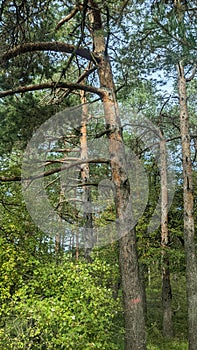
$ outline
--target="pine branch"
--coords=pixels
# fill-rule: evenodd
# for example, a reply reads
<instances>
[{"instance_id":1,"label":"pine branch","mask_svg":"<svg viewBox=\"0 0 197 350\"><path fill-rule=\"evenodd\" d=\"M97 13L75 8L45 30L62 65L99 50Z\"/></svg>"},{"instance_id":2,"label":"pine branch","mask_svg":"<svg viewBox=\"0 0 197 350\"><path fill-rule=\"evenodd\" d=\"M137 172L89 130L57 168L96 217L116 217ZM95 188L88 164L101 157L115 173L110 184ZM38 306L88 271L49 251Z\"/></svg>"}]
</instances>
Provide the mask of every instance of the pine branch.
<instances>
[{"instance_id":1,"label":"pine branch","mask_svg":"<svg viewBox=\"0 0 197 350\"><path fill-rule=\"evenodd\" d=\"M188 47L190 47L190 45L188 41L186 40L184 40L180 38L175 35L172 34L168 29L169 28L164 27L166 26L161 23L160 22L157 17L152 18L154 19L154 20L163 31L168 34L171 38L175 40L179 43Z\"/></svg>"},{"instance_id":2,"label":"pine branch","mask_svg":"<svg viewBox=\"0 0 197 350\"><path fill-rule=\"evenodd\" d=\"M60 29L60 27L64 25L67 22L74 17L79 10L79 8L77 5L69 14L59 21L55 29L56 31Z\"/></svg>"},{"instance_id":3,"label":"pine branch","mask_svg":"<svg viewBox=\"0 0 197 350\"><path fill-rule=\"evenodd\" d=\"M68 44L60 42L38 42L34 43L25 43L17 46L10 50L9 50L1 55L0 56L0 64L2 64L11 59L25 53L40 51L49 51L67 53L72 54L74 51L76 55L77 55L88 60L89 61L99 61L99 58L94 54L87 49L82 47L78 47L77 50L75 45Z\"/></svg>"},{"instance_id":4,"label":"pine branch","mask_svg":"<svg viewBox=\"0 0 197 350\"><path fill-rule=\"evenodd\" d=\"M4 97L13 95L19 93L24 93L26 92L39 90L48 89L62 88L63 89L65 88L71 90L69 91L76 90L81 90L99 95L102 98L104 95L104 91L101 89L92 86L80 84L78 83L74 83L58 82L60 83L52 82L46 82L46 83L31 85L17 87L13 89L2 91L0 91L0 98L4 98Z\"/></svg>"},{"instance_id":5,"label":"pine branch","mask_svg":"<svg viewBox=\"0 0 197 350\"><path fill-rule=\"evenodd\" d=\"M67 165L53 169L50 170L42 173L30 176L25 177L23 176L16 176L14 175L10 177L4 176L0 176L0 182L14 182L27 181L31 181L45 177L64 171L74 167L79 166L85 163L93 164L98 163L103 164L101 163L105 163L109 164L110 160L102 158L97 158L99 159L87 159L79 161L77 161Z\"/></svg>"},{"instance_id":6,"label":"pine branch","mask_svg":"<svg viewBox=\"0 0 197 350\"><path fill-rule=\"evenodd\" d=\"M197 65L195 63L191 74L190 77L186 78L186 82L188 82L194 79L194 78L196 74L197 69Z\"/></svg>"}]
</instances>

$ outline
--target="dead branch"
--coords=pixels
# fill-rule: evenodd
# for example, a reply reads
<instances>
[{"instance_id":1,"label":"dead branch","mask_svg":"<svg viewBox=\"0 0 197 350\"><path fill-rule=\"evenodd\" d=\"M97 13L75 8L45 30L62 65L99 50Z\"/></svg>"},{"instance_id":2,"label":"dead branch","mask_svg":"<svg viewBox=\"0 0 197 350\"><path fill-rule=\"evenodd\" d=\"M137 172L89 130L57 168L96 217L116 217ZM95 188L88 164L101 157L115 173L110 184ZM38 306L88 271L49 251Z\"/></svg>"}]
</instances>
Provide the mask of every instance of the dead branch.
<instances>
[{"instance_id":1,"label":"dead branch","mask_svg":"<svg viewBox=\"0 0 197 350\"><path fill-rule=\"evenodd\" d=\"M73 18L79 10L79 8L77 5L69 14L59 21L55 29L56 31L60 29L60 27Z\"/></svg>"},{"instance_id":2,"label":"dead branch","mask_svg":"<svg viewBox=\"0 0 197 350\"><path fill-rule=\"evenodd\" d=\"M13 176L9 177L5 176L0 176L0 182L12 182L27 181L31 181L45 177L64 171L74 167L79 166L85 163L94 164L98 163L99 164L106 163L104 164L109 164L110 160L102 158L97 158L99 159L92 159L88 160L88 159L83 160L74 162L71 164L70 164L47 171L39 174L26 177L18 176Z\"/></svg>"},{"instance_id":3,"label":"dead branch","mask_svg":"<svg viewBox=\"0 0 197 350\"><path fill-rule=\"evenodd\" d=\"M77 79L77 83L79 83L89 76L92 73L97 69L97 66L93 66L95 67L88 69L90 70L85 70L85 72L81 74L79 78ZM71 90L69 89L67 89L62 95L62 96L60 97L62 101L63 98L65 98L70 94Z\"/></svg>"},{"instance_id":4,"label":"dead branch","mask_svg":"<svg viewBox=\"0 0 197 350\"><path fill-rule=\"evenodd\" d=\"M190 77L184 79L186 79L186 82L188 82L194 79L197 69L197 65L195 63L191 74Z\"/></svg>"},{"instance_id":5,"label":"dead branch","mask_svg":"<svg viewBox=\"0 0 197 350\"><path fill-rule=\"evenodd\" d=\"M72 62L74 57L77 56L77 52L81 45L81 42L82 44L84 38L85 22L87 8L88 0L84 0L83 10L82 13L81 30L81 34L77 44L76 43L75 48L71 54L71 55L68 60L65 67L63 69L59 81L63 77L70 66Z\"/></svg>"}]
</instances>

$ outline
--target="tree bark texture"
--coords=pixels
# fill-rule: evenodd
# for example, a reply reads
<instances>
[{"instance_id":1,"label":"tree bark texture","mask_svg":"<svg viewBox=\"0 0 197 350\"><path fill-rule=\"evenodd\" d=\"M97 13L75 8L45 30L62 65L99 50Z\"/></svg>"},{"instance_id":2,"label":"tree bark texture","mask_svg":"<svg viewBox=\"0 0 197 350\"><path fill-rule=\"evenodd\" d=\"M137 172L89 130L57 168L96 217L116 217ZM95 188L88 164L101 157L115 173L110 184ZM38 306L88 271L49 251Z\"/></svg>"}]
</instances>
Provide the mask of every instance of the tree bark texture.
<instances>
[{"instance_id":1,"label":"tree bark texture","mask_svg":"<svg viewBox=\"0 0 197 350\"><path fill-rule=\"evenodd\" d=\"M75 45L63 43L63 42L32 42L28 43L24 43L15 47L14 48L9 50L0 56L0 64L1 64L12 58L16 57L19 55L24 54L28 52L47 51L61 52L68 53L72 53L75 51L76 55L77 55L90 61L96 61L96 59L88 49L80 47L76 50L76 47Z\"/></svg>"},{"instance_id":2,"label":"tree bark texture","mask_svg":"<svg viewBox=\"0 0 197 350\"><path fill-rule=\"evenodd\" d=\"M197 345L197 264L195 244L194 214L194 201L193 190L192 171L189 126L189 118L187 104L186 79L184 73L184 65L181 61L177 67L178 77L178 83L180 107L180 124L182 148L183 181L184 214L184 240L185 246L186 268L187 292L188 314L188 330L189 350L195 350Z\"/></svg>"},{"instance_id":3,"label":"tree bark texture","mask_svg":"<svg viewBox=\"0 0 197 350\"><path fill-rule=\"evenodd\" d=\"M27 43L17 46L11 50L0 56L0 64L4 64L8 60L20 55L28 52L45 51L50 51L70 53L86 59L93 62L98 68L98 74L100 82L100 89L87 86L82 84L50 83L44 83L36 88L31 85L29 89L22 87L2 93L0 97L2 97L19 92L32 91L46 88L63 88L83 90L98 94L102 99L103 103L107 133L109 141L109 149L112 178L115 190L115 194L116 214L118 222L119 244L120 249L119 259L121 274L124 305L125 331L125 350L146 350L146 344L145 323L143 305L142 288L140 282L135 228L129 228L129 223L132 223L132 212L128 208L130 205L130 186L127 171L126 159L118 107L115 94L115 90L109 57L107 51L102 24L101 13L96 0L89 0L88 5L88 9L91 20L93 42L94 46L94 52L92 53L87 49L63 43L55 42ZM36 177L47 176L53 173L62 171L72 166L83 165L82 160L73 164L43 173ZM13 179L8 179L1 177L2 181L13 181ZM106 163L106 159L100 159L100 162ZM92 160L87 163L96 162L99 160ZM13 178L17 181L17 176Z\"/></svg>"},{"instance_id":4,"label":"tree bark texture","mask_svg":"<svg viewBox=\"0 0 197 350\"><path fill-rule=\"evenodd\" d=\"M170 271L169 260L167 252L169 242L168 221L168 189L167 184L168 186L167 173L167 163L166 144L165 140L161 134L160 149L160 161L161 193L161 232L162 262L161 266L162 270L162 295L163 317L163 335L166 337L173 337L172 308L172 296L170 278Z\"/></svg>"},{"instance_id":5,"label":"tree bark texture","mask_svg":"<svg viewBox=\"0 0 197 350\"><path fill-rule=\"evenodd\" d=\"M115 91L112 72L110 63L104 38L100 11L95 1L90 1L89 4L91 8L93 38L96 56L99 57L99 64L98 71L100 83L100 88L104 90L105 94L103 98L104 111L106 124L108 131L110 161L112 176L112 180L114 185L115 191L116 215L119 223L118 228L120 238L119 243L119 260L121 273L124 308L125 330L125 350L146 350L146 345L145 324L142 295L142 288L140 282L135 229L130 229L128 224L129 220L127 207L129 202L130 192L130 187L126 168L126 160L118 107L116 100Z\"/></svg>"},{"instance_id":6,"label":"tree bark texture","mask_svg":"<svg viewBox=\"0 0 197 350\"><path fill-rule=\"evenodd\" d=\"M93 234L93 225L91 199L91 191L90 186L85 185L89 180L89 164L84 162L81 166L81 179L83 184L83 196L82 201L83 199L84 221L84 242L85 258L90 260L90 254L92 249L94 245ZM81 89L80 94L82 106L82 114L80 143L81 149L81 160L85 160L88 159L88 155L87 134L87 127L88 109L87 98L86 100L85 92Z\"/></svg>"}]
</instances>

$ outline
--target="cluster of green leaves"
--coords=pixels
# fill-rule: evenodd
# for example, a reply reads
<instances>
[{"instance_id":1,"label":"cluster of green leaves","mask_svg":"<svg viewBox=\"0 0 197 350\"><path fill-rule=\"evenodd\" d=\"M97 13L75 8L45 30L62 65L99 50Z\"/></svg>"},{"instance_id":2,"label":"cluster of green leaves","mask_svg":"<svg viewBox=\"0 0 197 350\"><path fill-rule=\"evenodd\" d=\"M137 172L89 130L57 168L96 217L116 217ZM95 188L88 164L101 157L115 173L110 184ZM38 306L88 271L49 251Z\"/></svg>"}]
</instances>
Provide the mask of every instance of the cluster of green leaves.
<instances>
[{"instance_id":1,"label":"cluster of green leaves","mask_svg":"<svg viewBox=\"0 0 197 350\"><path fill-rule=\"evenodd\" d=\"M1 191L1 208L0 275L0 302L1 306L0 345L1 349L80 349L120 349L122 344L116 345L113 339L122 338L122 315L119 300L116 296L121 294L117 255L119 246L113 243L109 246L93 253L93 263L65 261L58 265L54 256L54 241L49 239L46 234L41 234L31 222L22 202L18 185L4 185ZM169 138L178 135L177 121L178 107L171 99L169 105L163 108L165 100L156 93L156 89L149 80L153 72L164 69L174 73L174 66L179 59L184 59L190 69L195 58L196 20L194 16L195 6L190 2L160 1L133 1L127 13L120 3L109 2L104 1L102 12L105 24L104 34L109 35L110 44L108 48L115 69L114 76L119 84L125 86L118 95L122 105L128 104L130 108L145 115L162 128L164 135ZM91 47L88 15L86 21L87 29L81 34L82 19L81 12L58 31L54 30L59 20L70 13L76 5L75 1L56 1L52 4L51 0L32 0L28 2L15 1L15 8L5 1L1 15L3 16L0 49L21 43L28 42L59 40ZM1 104L0 115L0 151L4 157L2 174L20 174L21 152L34 131L57 110L65 105L58 106L51 105L59 92L54 91L47 98L43 92L8 98ZM84 68L82 60L78 60L68 67L69 58L64 55L55 53L33 53L16 58L2 68L0 81L2 88L7 89L26 84L63 79L75 81ZM147 227L159 197L160 183L158 168L151 157L144 156L143 161L149 178L149 195L147 207L137 226L138 243L141 262L145 267L146 273L145 277L148 285L148 268L155 266L160 277L161 248L160 243L160 229L147 236ZM185 269L183 246L183 208L180 179L169 216L170 245L168 250L171 272L184 274ZM186 349L185 343L165 342L161 335L161 303L151 303L155 296L160 299L160 280L155 288L151 271L151 284L148 289L148 330L151 335L149 349ZM93 219L96 228L107 227L110 221L115 221L115 207L112 194L110 204ZM104 178L111 180L109 165L93 164L90 167L90 180L96 185ZM47 193L55 208L59 202L60 182L53 175L46 180ZM65 220L70 218L73 222L73 231L83 223L83 218L76 219L75 210L76 206L66 202L62 206ZM192 122L191 130L194 135L196 131L195 91L196 83L194 79L189 92L189 105ZM89 125L88 136L91 141L106 129L100 118L96 122ZM135 138L124 131L125 144L137 153L143 151L143 143L137 144ZM182 314L182 322L178 323L176 331L180 336L180 330L185 328L185 298L179 298ZM96 208L107 203L101 198L99 203L99 192L96 186L92 190L92 201ZM178 275L173 293L177 299L177 284L181 289L181 296L186 282ZM176 153L181 145L174 140L171 151ZM98 151L101 147L102 141L107 139L106 135L98 139ZM76 104L80 97L72 97L71 102ZM93 74L92 80L97 87L98 80ZM73 147L80 145L78 134L76 146L73 138ZM180 161L175 167L180 173ZM125 115L122 115L123 124L127 122ZM113 53L119 49L119 58ZM47 169L52 169L57 165L51 164ZM13 151L8 161L7 153ZM186 10L184 3L188 5L190 11ZM64 96L64 91L60 91L60 95ZM193 146L194 159L196 151ZM94 118L98 111L94 110ZM47 186L51 181L51 188Z\"/></svg>"},{"instance_id":2,"label":"cluster of green leaves","mask_svg":"<svg viewBox=\"0 0 197 350\"><path fill-rule=\"evenodd\" d=\"M5 283L1 287L2 292L0 301L2 305L5 305L5 297L9 300L6 307L1 308L1 316L0 347L8 349L77 349L81 350L90 349L119 349L113 342L113 335L115 331L113 323L113 319L120 310L120 299L112 299L112 290L106 286L110 275L109 265L97 259L91 264L82 261L74 262L66 260L61 264L50 263L46 265L40 263L34 266L31 277L25 284L23 279L16 280L16 261L21 260L20 256L16 258L15 252L7 248L7 252L1 258L5 260L1 267L1 276L8 282L7 288ZM6 290L15 279L15 291L10 295L5 295ZM7 262L5 256L9 258Z\"/></svg>"}]
</instances>

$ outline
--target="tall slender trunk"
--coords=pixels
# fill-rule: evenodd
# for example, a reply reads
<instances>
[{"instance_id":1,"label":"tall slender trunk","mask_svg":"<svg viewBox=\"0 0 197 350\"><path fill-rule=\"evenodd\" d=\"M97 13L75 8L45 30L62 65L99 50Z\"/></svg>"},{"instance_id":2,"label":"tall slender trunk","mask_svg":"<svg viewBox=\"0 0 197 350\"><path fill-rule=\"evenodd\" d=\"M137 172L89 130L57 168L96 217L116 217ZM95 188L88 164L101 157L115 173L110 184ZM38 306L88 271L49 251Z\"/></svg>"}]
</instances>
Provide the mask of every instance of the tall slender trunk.
<instances>
[{"instance_id":1,"label":"tall slender trunk","mask_svg":"<svg viewBox=\"0 0 197 350\"><path fill-rule=\"evenodd\" d=\"M62 242L63 236L62 238L61 232L57 232L55 236L55 249L56 257L59 259L62 252L63 244L62 246ZM59 217L59 221L62 221L61 214L62 216L62 210L63 210L62 206L64 199L64 187L61 183L60 193L59 195L58 212L60 213Z\"/></svg>"},{"instance_id":2,"label":"tall slender trunk","mask_svg":"<svg viewBox=\"0 0 197 350\"><path fill-rule=\"evenodd\" d=\"M194 213L194 201L193 190L192 171L189 128L189 118L187 106L186 80L184 72L184 65L181 61L177 67L180 110L180 128L181 132L182 154L183 176L183 187L184 209L184 236L186 264L187 297L188 309L188 330L189 350L195 350L197 345L197 263L195 245Z\"/></svg>"},{"instance_id":3,"label":"tall slender trunk","mask_svg":"<svg viewBox=\"0 0 197 350\"><path fill-rule=\"evenodd\" d=\"M106 125L108 131L110 162L111 166L112 178L115 189L115 193L116 215L119 222L118 228L120 237L119 246L119 261L121 273L122 286L124 306L125 332L125 350L146 350L146 345L145 324L142 295L142 290L140 282L135 229L129 229L128 223L131 218L127 217L128 213L127 207L129 202L130 192L130 187L126 168L126 160L120 120L116 99L113 78L110 63L105 44L100 11L96 2L91 0L89 2L92 12L93 35L95 54L96 52L100 59L98 70L100 85L105 92L103 99L104 110Z\"/></svg>"},{"instance_id":4,"label":"tall slender trunk","mask_svg":"<svg viewBox=\"0 0 197 350\"><path fill-rule=\"evenodd\" d=\"M172 298L170 277L170 273L169 258L167 252L169 242L168 221L168 193L167 184L168 186L167 177L167 164L166 143L164 138L161 134L160 149L160 160L161 168L160 172L161 180L161 236L162 258L162 262L161 266L162 270L162 295L163 317L163 335L166 337L172 337L173 333L172 312Z\"/></svg>"},{"instance_id":5,"label":"tall slender trunk","mask_svg":"<svg viewBox=\"0 0 197 350\"><path fill-rule=\"evenodd\" d=\"M80 252L79 245L80 241L79 243L79 230L78 217L76 223L75 228L73 234L73 238L75 239L75 243L76 249L73 256L77 261L79 260L79 256ZM75 214L77 218L77 213L76 204L75 206ZM74 243L73 246L74 248Z\"/></svg>"},{"instance_id":6,"label":"tall slender trunk","mask_svg":"<svg viewBox=\"0 0 197 350\"><path fill-rule=\"evenodd\" d=\"M90 187L86 185L89 179L89 163L85 163L81 165L81 179L83 184L83 195L82 202L83 200L84 220L84 242L85 258L90 259L90 254L94 244L93 237L93 223L91 205L91 192ZM84 160L88 159L88 155L87 134L87 127L88 109L87 100L85 95L85 91L80 90L80 94L82 106L82 112L81 131L80 129L81 135L80 139L81 153L81 159Z\"/></svg>"}]
</instances>

